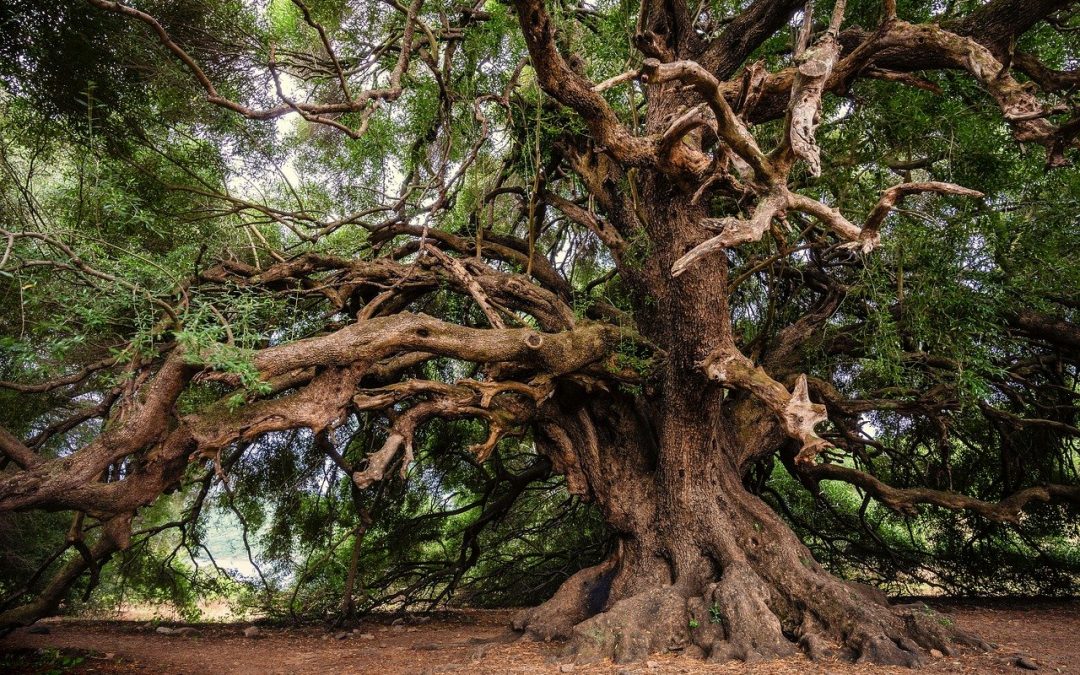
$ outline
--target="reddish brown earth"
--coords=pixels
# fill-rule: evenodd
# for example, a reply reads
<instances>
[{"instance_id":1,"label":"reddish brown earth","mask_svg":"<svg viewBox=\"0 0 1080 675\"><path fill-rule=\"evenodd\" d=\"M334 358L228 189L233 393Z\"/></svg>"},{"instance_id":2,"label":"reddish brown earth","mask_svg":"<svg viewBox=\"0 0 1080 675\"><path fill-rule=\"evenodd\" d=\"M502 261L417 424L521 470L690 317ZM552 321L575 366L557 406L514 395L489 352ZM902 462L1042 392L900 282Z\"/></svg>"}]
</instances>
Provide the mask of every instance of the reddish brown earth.
<instances>
[{"instance_id":1,"label":"reddish brown earth","mask_svg":"<svg viewBox=\"0 0 1080 675\"><path fill-rule=\"evenodd\" d=\"M307 627L292 628L262 627L259 638L244 638L242 624L210 624L199 626L200 636L184 637L159 635L135 623L67 620L47 620L49 634L30 634L23 628L0 641L0 673L156 673L169 674L236 673L258 675L273 673L487 673L608 673L621 675L659 673L806 673L838 675L854 673L912 673L904 668L864 666L838 662L813 663L801 656L754 664L731 663L717 666L672 654L652 656L647 663L622 665L607 663L566 667L557 644L522 641L506 629L510 612L464 612L455 618L414 625L385 626L376 623L360 624L357 633L340 640L323 628ZM990 654L931 659L924 673L1024 673L1015 663L1017 656L1027 657L1041 672L1080 673L1080 600L1049 602L930 602L937 609L950 613L960 626L998 645Z\"/></svg>"}]
</instances>

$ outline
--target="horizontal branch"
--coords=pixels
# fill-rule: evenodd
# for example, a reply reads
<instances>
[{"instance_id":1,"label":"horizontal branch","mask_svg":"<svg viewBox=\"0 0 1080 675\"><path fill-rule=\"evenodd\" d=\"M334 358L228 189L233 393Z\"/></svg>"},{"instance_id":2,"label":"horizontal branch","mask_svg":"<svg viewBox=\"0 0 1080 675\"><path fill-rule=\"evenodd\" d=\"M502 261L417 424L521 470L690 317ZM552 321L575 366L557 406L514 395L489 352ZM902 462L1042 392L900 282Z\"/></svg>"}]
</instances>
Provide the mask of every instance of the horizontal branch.
<instances>
[{"instance_id":1,"label":"horizontal branch","mask_svg":"<svg viewBox=\"0 0 1080 675\"><path fill-rule=\"evenodd\" d=\"M480 329L463 327L420 314L404 313L360 321L332 333L256 351L251 362L271 391L259 395L242 390L228 397L273 396L241 403L220 401L205 412L179 417L173 409L177 398L201 367L192 361L199 361L175 348L122 412L117 423L78 451L56 460L39 461L15 439L0 439L4 453L12 456L25 470L0 477L0 511L38 507L76 509L99 515L134 509L152 500L181 475L189 455L197 457L239 441L251 440L271 432L306 427L317 433L337 423L344 415L365 375L394 355L411 355L399 363L403 368L437 355L486 364L513 364L518 372L550 378L570 374L606 357L619 341L619 328L592 322L554 334L530 329ZM95 479L110 463L146 451L138 469L116 483L101 484ZM482 411L495 394L484 391L492 384L484 383L471 390ZM494 430L509 427L483 412ZM290 386L295 392L276 395ZM230 382L234 375L216 378Z\"/></svg>"},{"instance_id":2,"label":"horizontal branch","mask_svg":"<svg viewBox=\"0 0 1080 675\"><path fill-rule=\"evenodd\" d=\"M1020 514L1031 502L1067 501L1080 504L1080 486L1071 486L1051 484L1023 489L997 502L987 502L958 493L922 488L894 488L868 473L834 463L818 463L798 466L799 473L815 480L835 480L851 484L864 490L884 505L896 511L914 515L916 504L929 504L949 509L971 511L991 520L1001 522L1018 523Z\"/></svg>"}]
</instances>

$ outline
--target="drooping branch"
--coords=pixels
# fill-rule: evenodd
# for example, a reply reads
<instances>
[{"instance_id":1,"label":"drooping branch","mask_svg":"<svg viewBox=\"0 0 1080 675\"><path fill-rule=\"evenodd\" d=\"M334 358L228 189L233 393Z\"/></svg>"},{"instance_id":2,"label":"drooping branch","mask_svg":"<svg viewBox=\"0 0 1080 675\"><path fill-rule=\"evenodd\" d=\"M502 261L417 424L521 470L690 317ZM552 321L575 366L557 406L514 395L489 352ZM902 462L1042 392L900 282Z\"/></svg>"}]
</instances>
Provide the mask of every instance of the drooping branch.
<instances>
[{"instance_id":1,"label":"drooping branch","mask_svg":"<svg viewBox=\"0 0 1080 675\"><path fill-rule=\"evenodd\" d=\"M0 479L0 510L39 508L72 508L99 515L132 510L156 498L182 471L189 454L213 452L237 441L253 440L268 432L305 427L317 432L335 424L345 412L361 379L378 363L399 353L442 355L483 364L514 363L525 370L551 377L573 373L606 356L617 342L619 329L605 324L590 323L559 333L542 333L532 329L470 329L422 315L398 314L357 322L328 335L301 340L256 352L251 359L263 382L272 383L284 377L285 386L298 388L295 393L252 401L229 412L225 399L217 406L226 409L178 417L171 410L181 391L199 370L179 348L172 350L155 376L145 385L139 402L132 405L114 426L74 454L56 460L28 463L26 469ZM149 449L140 469L117 483L97 483L94 478L111 463ZM482 405L473 412L490 420L490 414ZM500 420L494 419L494 427L509 428ZM227 382L236 378L225 376L216 378Z\"/></svg>"},{"instance_id":2,"label":"drooping branch","mask_svg":"<svg viewBox=\"0 0 1080 675\"><path fill-rule=\"evenodd\" d=\"M537 404L552 394L552 380L545 377L530 383L460 381L454 385L414 380L360 393L353 400L358 410L383 409L417 395L424 395L428 398L392 418L388 436L381 449L369 456L366 469L352 473L352 481L362 489L384 478L387 469L399 453L403 453L402 473L413 459L413 440L417 428L430 418L476 418L488 422L489 434L485 441L470 448L480 463L489 457L497 442L513 429L520 427L535 416Z\"/></svg>"},{"instance_id":3,"label":"drooping branch","mask_svg":"<svg viewBox=\"0 0 1080 675\"><path fill-rule=\"evenodd\" d=\"M67 561L31 602L0 613L0 637L13 628L32 624L42 616L54 612L65 598L75 583L87 570L99 568L113 555L118 551L126 549L130 543L131 514L119 514L106 521L96 542L90 547L83 546L84 553Z\"/></svg>"},{"instance_id":4,"label":"drooping branch","mask_svg":"<svg viewBox=\"0 0 1080 675\"><path fill-rule=\"evenodd\" d=\"M851 484L864 490L887 507L906 514L914 514L916 504L928 504L954 510L969 510L993 521L1019 523L1022 512L1032 502L1066 501L1080 504L1080 486L1055 485L1051 484L1027 488L1014 493L995 503L984 501L958 493L922 488L894 488L868 473L834 463L812 463L799 466L797 472L814 480L835 480Z\"/></svg>"}]
</instances>

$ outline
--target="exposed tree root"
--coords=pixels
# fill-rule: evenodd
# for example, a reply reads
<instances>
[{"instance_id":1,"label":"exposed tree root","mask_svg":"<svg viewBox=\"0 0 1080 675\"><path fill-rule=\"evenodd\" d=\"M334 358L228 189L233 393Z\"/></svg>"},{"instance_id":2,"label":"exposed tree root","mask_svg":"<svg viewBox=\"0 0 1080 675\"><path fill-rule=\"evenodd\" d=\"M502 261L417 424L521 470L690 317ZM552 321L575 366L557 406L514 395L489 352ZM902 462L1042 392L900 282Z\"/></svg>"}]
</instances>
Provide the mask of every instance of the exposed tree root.
<instances>
[{"instance_id":1,"label":"exposed tree root","mask_svg":"<svg viewBox=\"0 0 1080 675\"><path fill-rule=\"evenodd\" d=\"M512 620L513 630L522 631L536 640L566 640L572 636L574 627L600 611L606 602L616 559L612 558L602 564L578 571L563 584L552 598L538 606L521 611Z\"/></svg>"},{"instance_id":2,"label":"exposed tree root","mask_svg":"<svg viewBox=\"0 0 1080 675\"><path fill-rule=\"evenodd\" d=\"M722 625L724 633L723 637L701 647L708 647L710 661L725 662L734 659L750 661L766 658L781 658L793 654L796 650L791 641L784 635L780 620L769 608L770 598L769 591L759 577L748 566L738 565L727 568L719 582L711 586L704 597L709 601L709 623Z\"/></svg>"},{"instance_id":3,"label":"exposed tree root","mask_svg":"<svg viewBox=\"0 0 1080 675\"><path fill-rule=\"evenodd\" d=\"M610 609L575 626L568 650L579 663L589 663L608 658L618 663L641 661L650 653L683 649L690 643L686 599L677 587L664 585L615 603Z\"/></svg>"},{"instance_id":4,"label":"exposed tree root","mask_svg":"<svg viewBox=\"0 0 1080 675\"><path fill-rule=\"evenodd\" d=\"M880 591L841 581L821 572L820 596L812 600L773 586L747 564L730 565L715 582L699 585L682 583L654 587L624 599L611 598L605 611L597 607L596 589L610 583L614 566L610 562L582 571L567 581L551 601L516 616L513 627L536 639L567 641L566 654L582 664L608 659L621 663L642 661L651 653L676 652L718 663L736 660L748 662L787 657L801 650L812 660L842 659L862 663L919 667L930 649L952 656L964 649L987 650L987 643L956 628L951 619L922 603L889 607Z\"/></svg>"}]
</instances>

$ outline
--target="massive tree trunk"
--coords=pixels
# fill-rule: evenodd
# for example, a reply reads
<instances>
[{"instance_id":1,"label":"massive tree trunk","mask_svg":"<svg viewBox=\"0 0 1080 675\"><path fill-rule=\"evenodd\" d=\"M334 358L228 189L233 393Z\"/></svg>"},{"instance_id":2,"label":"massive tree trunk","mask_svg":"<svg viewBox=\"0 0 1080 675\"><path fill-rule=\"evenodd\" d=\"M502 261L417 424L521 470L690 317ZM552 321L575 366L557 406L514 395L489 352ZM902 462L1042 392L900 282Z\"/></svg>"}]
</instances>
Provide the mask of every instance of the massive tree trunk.
<instances>
[{"instance_id":1,"label":"massive tree trunk","mask_svg":"<svg viewBox=\"0 0 1080 675\"><path fill-rule=\"evenodd\" d=\"M620 539L612 559L572 576L549 602L516 616L515 627L539 639L564 639L581 662L613 657L618 663L639 660L653 652L676 650L718 661L784 657L801 648L813 658L834 654L876 663L917 666L928 649L952 654L958 645L981 647L979 639L961 633L925 606L889 607L881 592L842 581L826 571L771 508L744 487L743 475L755 460L772 455L788 442L773 414L751 395L726 390L706 374L701 362L733 340L726 305L726 259L713 260L677 277L661 273L700 238L699 211L686 197L645 184L649 229L674 245L658 250L631 277L644 336L665 352L659 367L645 379L646 405L598 403L585 392L560 391L552 415L561 429L575 431L547 448L570 478L571 489L594 498Z\"/></svg>"},{"instance_id":2,"label":"massive tree trunk","mask_svg":"<svg viewBox=\"0 0 1080 675\"><path fill-rule=\"evenodd\" d=\"M883 595L870 588L844 582L825 571L774 510L744 487L739 459L775 442L774 438L738 437L731 424L708 425L710 407L694 410L701 401L695 389L664 394L665 414L654 446L645 436L611 438L610 429L591 432L598 445L596 475L585 469L598 504L618 533L619 545L611 560L573 575L549 602L516 616L515 627L536 638L569 640L569 650L584 662L610 657L619 663L640 660L652 652L679 651L717 661L784 657L801 647L813 658L834 654L876 663L919 665L924 652L933 648L950 655L960 646L982 647L980 640L964 634L924 605L889 608ZM652 465L652 475L638 474Z\"/></svg>"}]
</instances>

